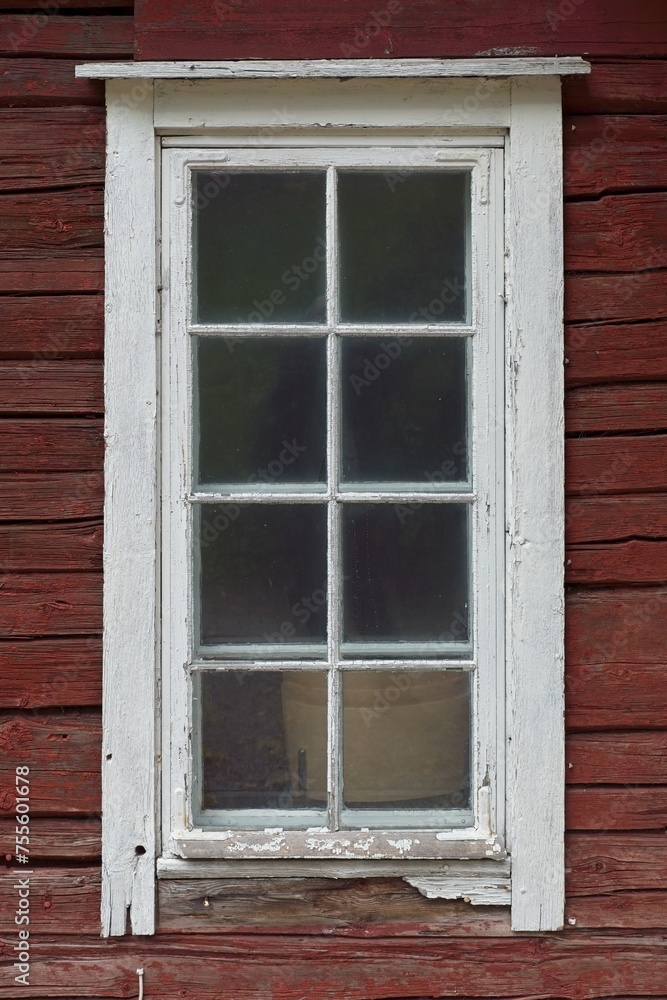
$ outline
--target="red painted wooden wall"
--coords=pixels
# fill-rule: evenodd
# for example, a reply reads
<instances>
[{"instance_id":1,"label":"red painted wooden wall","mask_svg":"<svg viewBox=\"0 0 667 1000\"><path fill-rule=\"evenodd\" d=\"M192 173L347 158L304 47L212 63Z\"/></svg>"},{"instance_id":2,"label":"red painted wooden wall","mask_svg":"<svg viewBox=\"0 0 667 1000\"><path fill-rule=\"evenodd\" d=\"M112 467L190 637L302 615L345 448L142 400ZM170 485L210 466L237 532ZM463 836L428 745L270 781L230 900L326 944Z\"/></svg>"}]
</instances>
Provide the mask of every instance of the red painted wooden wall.
<instances>
[{"instance_id":1,"label":"red painted wooden wall","mask_svg":"<svg viewBox=\"0 0 667 1000\"><path fill-rule=\"evenodd\" d=\"M0 0L0 828L2 856L13 854L13 774L18 764L31 766L33 859L30 987L12 982L15 894L11 870L0 879L0 997L122 998L136 995L136 967L146 969L146 998L321 1000L436 997L591 998L664 998L667 992L667 592L667 8L662 0L414 0L338 0L336 4L259 0L137 0L136 24L121 0L82 0L15 11L15 0ZM401 882L284 883L254 888L242 880L191 888L186 899L162 897L161 928L155 939L99 939L102 460L102 221L104 138L103 87L72 75L75 61L133 57L141 58L472 56L482 54L592 54L592 77L565 82L567 330L567 714L568 926L559 935L510 935L504 912L421 898Z\"/></svg>"}]
</instances>

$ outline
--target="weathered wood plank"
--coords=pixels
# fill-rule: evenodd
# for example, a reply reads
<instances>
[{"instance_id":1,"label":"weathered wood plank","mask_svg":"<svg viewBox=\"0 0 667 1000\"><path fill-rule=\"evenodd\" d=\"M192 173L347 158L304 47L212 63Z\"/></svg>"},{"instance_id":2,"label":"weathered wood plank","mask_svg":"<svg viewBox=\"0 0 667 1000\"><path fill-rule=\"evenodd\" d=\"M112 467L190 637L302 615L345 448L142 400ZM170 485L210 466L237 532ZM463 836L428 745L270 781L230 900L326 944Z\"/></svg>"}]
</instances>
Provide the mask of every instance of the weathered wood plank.
<instances>
[{"instance_id":1,"label":"weathered wood plank","mask_svg":"<svg viewBox=\"0 0 667 1000\"><path fill-rule=\"evenodd\" d=\"M624 195L609 195L593 201L578 202L565 205L565 265L567 270L579 272L641 272L667 266L667 193L655 193Z\"/></svg>"},{"instance_id":2,"label":"weathered wood plank","mask_svg":"<svg viewBox=\"0 0 667 1000\"><path fill-rule=\"evenodd\" d=\"M93 935L100 932L100 874L98 868L35 869L29 879L30 900L30 935L43 934L58 935L78 929L82 935ZM16 879L6 877L0 881L0 934L16 934L15 916L17 893L14 887ZM21 870L16 868L16 878L21 877Z\"/></svg>"},{"instance_id":3,"label":"weathered wood plank","mask_svg":"<svg viewBox=\"0 0 667 1000\"><path fill-rule=\"evenodd\" d=\"M605 543L584 543L567 547L566 570L566 583L598 586L628 584L667 584L667 541L634 539L628 541Z\"/></svg>"},{"instance_id":4,"label":"weathered wood plank","mask_svg":"<svg viewBox=\"0 0 667 1000\"><path fill-rule=\"evenodd\" d=\"M569 499L566 504L566 541L568 545L587 543L625 540L633 537L667 539L667 494L641 494L605 497L581 497Z\"/></svg>"},{"instance_id":5,"label":"weathered wood plank","mask_svg":"<svg viewBox=\"0 0 667 1000\"><path fill-rule=\"evenodd\" d=\"M566 747L566 779L569 784L662 784L667 783L667 732L625 733L583 733L569 735Z\"/></svg>"},{"instance_id":6,"label":"weathered wood plank","mask_svg":"<svg viewBox=\"0 0 667 1000\"><path fill-rule=\"evenodd\" d=\"M133 49L133 26L131 17L117 16L110 17L92 16L59 16L55 13L47 14L38 9L35 13L24 15L11 14L0 16L0 54L14 56L62 56L82 58L114 58L131 57Z\"/></svg>"},{"instance_id":7,"label":"weathered wood plank","mask_svg":"<svg viewBox=\"0 0 667 1000\"><path fill-rule=\"evenodd\" d=\"M619 493L667 491L667 435L646 435L642 436L600 437L572 439L566 441L566 491L569 496L621 494Z\"/></svg>"},{"instance_id":8,"label":"weathered wood plank","mask_svg":"<svg viewBox=\"0 0 667 1000\"><path fill-rule=\"evenodd\" d=\"M401 879L382 878L360 879L274 878L268 879L160 880L158 885L159 925L161 932L206 933L232 929L237 932L254 928L291 928L291 933L343 933L358 935L363 927L363 936L418 936L425 933L445 933L449 936L494 936L510 934L509 911L505 908L471 906L463 902L439 899L427 899Z\"/></svg>"},{"instance_id":9,"label":"weathered wood plank","mask_svg":"<svg viewBox=\"0 0 667 1000\"><path fill-rule=\"evenodd\" d=\"M648 381L667 378L667 323L663 321L613 325L573 325L566 327L565 334L565 380L568 388L599 383L620 383L636 381Z\"/></svg>"},{"instance_id":10,"label":"weathered wood plank","mask_svg":"<svg viewBox=\"0 0 667 1000\"><path fill-rule=\"evenodd\" d=\"M52 192L0 195L0 251L16 253L16 250L47 253L54 250L74 252L84 249L101 248L103 240L103 192L101 187L89 186Z\"/></svg>"},{"instance_id":11,"label":"weathered wood plank","mask_svg":"<svg viewBox=\"0 0 667 1000\"><path fill-rule=\"evenodd\" d=\"M667 428L667 383L643 383L606 386L590 386L568 389L565 400L565 433L617 432L638 431L661 431Z\"/></svg>"},{"instance_id":12,"label":"weathered wood plank","mask_svg":"<svg viewBox=\"0 0 667 1000\"><path fill-rule=\"evenodd\" d=\"M29 360L0 361L0 413L19 415L86 414L103 414L103 373L101 361L75 360L54 361L40 357L35 357Z\"/></svg>"},{"instance_id":13,"label":"weathered wood plank","mask_svg":"<svg viewBox=\"0 0 667 1000\"><path fill-rule=\"evenodd\" d=\"M626 890L667 890L667 837L664 833L620 834L577 833L566 836L566 894L570 897L596 895L604 895Z\"/></svg>"},{"instance_id":14,"label":"weathered wood plank","mask_svg":"<svg viewBox=\"0 0 667 1000\"><path fill-rule=\"evenodd\" d=\"M636 729L667 729L667 666L660 663L626 665L606 664L590 664L566 665L566 723L569 730ZM656 657L661 656L660 651L656 648Z\"/></svg>"},{"instance_id":15,"label":"weathered wood plank","mask_svg":"<svg viewBox=\"0 0 667 1000\"><path fill-rule=\"evenodd\" d=\"M590 321L625 322L636 322L659 319L667 317L667 271L658 269L632 274L602 275L578 274L565 276L565 317L567 322L578 323Z\"/></svg>"},{"instance_id":16,"label":"weathered wood plank","mask_svg":"<svg viewBox=\"0 0 667 1000\"><path fill-rule=\"evenodd\" d=\"M13 109L0 109L0 142L4 150L0 166L0 192L43 188L100 184L104 182L105 136L105 119L103 109L73 107L52 109L35 108Z\"/></svg>"},{"instance_id":17,"label":"weathered wood plank","mask_svg":"<svg viewBox=\"0 0 667 1000\"><path fill-rule=\"evenodd\" d=\"M73 521L54 524L27 524L0 526L0 564L4 572L49 571L72 571L101 570L103 533L102 519L96 521L80 522Z\"/></svg>"},{"instance_id":18,"label":"weathered wood plank","mask_svg":"<svg viewBox=\"0 0 667 1000\"><path fill-rule=\"evenodd\" d=\"M101 850L101 821L99 817L90 816L82 818L30 818L30 859L32 863L54 862L58 861L99 862ZM15 819L0 818L0 856L14 855L15 845Z\"/></svg>"},{"instance_id":19,"label":"weathered wood plank","mask_svg":"<svg viewBox=\"0 0 667 1000\"><path fill-rule=\"evenodd\" d=\"M632 667L641 664L664 664L664 650L667 646L667 590L663 588L647 588L586 590L572 588L566 597L566 662L569 668L584 664L604 665L617 664Z\"/></svg>"},{"instance_id":20,"label":"weathered wood plank","mask_svg":"<svg viewBox=\"0 0 667 1000\"><path fill-rule=\"evenodd\" d=\"M386 4L378 15L371 0L353 0L337 8L325 3L311 3L306 13L296 0L285 0L272 16L265 5L230 2L215 6L204 0L193 0L185 5L176 0L139 0L135 7L135 59L317 58L366 57L468 57L490 55L597 55L614 56L663 55L667 49L667 35L660 0L645 0L632 18L621 0L593 0L568 8L540 0L518 0L510 6L503 0L490 0L483 7L458 4L443 5L435 0L414 0L409 4Z\"/></svg>"},{"instance_id":21,"label":"weathered wood plank","mask_svg":"<svg viewBox=\"0 0 667 1000\"><path fill-rule=\"evenodd\" d=\"M0 522L58 520L64 520L102 516L104 488L102 470L98 472L50 473L10 473L0 474Z\"/></svg>"},{"instance_id":22,"label":"weathered wood plank","mask_svg":"<svg viewBox=\"0 0 667 1000\"><path fill-rule=\"evenodd\" d=\"M598 195L610 192L632 191L652 189L658 190L667 186L667 115L650 116L606 115L567 116L563 122L565 196Z\"/></svg>"},{"instance_id":23,"label":"weathered wood plank","mask_svg":"<svg viewBox=\"0 0 667 1000\"><path fill-rule=\"evenodd\" d=\"M22 294L27 295L59 293L101 292L104 287L104 264L101 251L92 251L85 255L81 254L70 258L57 257L53 254L41 257L22 255L0 255L0 294Z\"/></svg>"},{"instance_id":24,"label":"weathered wood plank","mask_svg":"<svg viewBox=\"0 0 667 1000\"><path fill-rule=\"evenodd\" d=\"M589 75L571 76L563 79L563 106L566 115L606 114L664 114L667 89L667 65L664 61L628 60L620 62L594 62L592 71Z\"/></svg>"},{"instance_id":25,"label":"weathered wood plank","mask_svg":"<svg viewBox=\"0 0 667 1000\"><path fill-rule=\"evenodd\" d=\"M35 106L39 107L71 104L104 106L104 83L100 81L75 78L75 61L62 59L2 58L0 62L0 107L14 108Z\"/></svg>"},{"instance_id":26,"label":"weathered wood plank","mask_svg":"<svg viewBox=\"0 0 667 1000\"><path fill-rule=\"evenodd\" d=\"M665 916L667 909L667 891L628 891L615 893L609 896L595 896L575 898L566 900L566 921L581 930L613 928L637 931L664 928Z\"/></svg>"},{"instance_id":27,"label":"weathered wood plank","mask_svg":"<svg viewBox=\"0 0 667 1000\"><path fill-rule=\"evenodd\" d=\"M102 573L29 573L25 574L9 574L3 577L3 600L0 606L0 638L22 638L77 635L96 635L102 630Z\"/></svg>"},{"instance_id":28,"label":"weathered wood plank","mask_svg":"<svg viewBox=\"0 0 667 1000\"><path fill-rule=\"evenodd\" d=\"M103 295L31 295L25 296L0 296L0 358L26 358L39 363L62 357L101 357L103 348L104 304Z\"/></svg>"},{"instance_id":29,"label":"weathered wood plank","mask_svg":"<svg viewBox=\"0 0 667 1000\"><path fill-rule=\"evenodd\" d=\"M102 422L100 418L82 419L65 418L55 419L12 419L3 420L0 441L0 471L20 471L33 472L41 469L46 472L71 471L98 471L102 468L103 456L103 431Z\"/></svg>"},{"instance_id":30,"label":"weathered wood plank","mask_svg":"<svg viewBox=\"0 0 667 1000\"><path fill-rule=\"evenodd\" d=\"M593 786L589 787L569 786L566 792L566 826L567 830L605 831L628 830L664 830L667 825L667 786L656 786L626 785L617 787Z\"/></svg>"},{"instance_id":31,"label":"weathered wood plank","mask_svg":"<svg viewBox=\"0 0 667 1000\"><path fill-rule=\"evenodd\" d=\"M100 706L102 697L102 675L101 640L95 636L87 639L72 638L62 639L41 639L12 642L0 642L0 675L2 679L0 690L0 708L51 708Z\"/></svg>"}]
</instances>

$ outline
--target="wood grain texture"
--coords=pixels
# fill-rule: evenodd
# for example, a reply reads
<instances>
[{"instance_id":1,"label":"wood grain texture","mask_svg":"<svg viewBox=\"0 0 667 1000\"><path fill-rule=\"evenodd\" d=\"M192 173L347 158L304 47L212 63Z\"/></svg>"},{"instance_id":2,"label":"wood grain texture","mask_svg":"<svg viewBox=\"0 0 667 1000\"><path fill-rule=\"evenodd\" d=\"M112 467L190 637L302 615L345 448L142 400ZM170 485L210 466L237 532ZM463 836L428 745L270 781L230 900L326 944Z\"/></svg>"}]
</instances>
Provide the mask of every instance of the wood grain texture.
<instances>
[{"instance_id":1,"label":"wood grain texture","mask_svg":"<svg viewBox=\"0 0 667 1000\"><path fill-rule=\"evenodd\" d=\"M664 60L649 61L631 58L623 61L595 62L589 75L568 77L563 80L563 107L566 115L600 114L664 114L667 89L667 65Z\"/></svg>"},{"instance_id":2,"label":"wood grain texture","mask_svg":"<svg viewBox=\"0 0 667 1000\"><path fill-rule=\"evenodd\" d=\"M93 935L99 932L100 876L98 868L53 868L35 869L30 877L30 936L42 934L57 935L70 932L76 928L81 935ZM14 921L16 902L15 879L5 877L0 882L0 933L8 935L17 930ZM16 868L16 878L20 877L21 870Z\"/></svg>"},{"instance_id":3,"label":"wood grain texture","mask_svg":"<svg viewBox=\"0 0 667 1000\"><path fill-rule=\"evenodd\" d=\"M101 357L103 348L104 303L102 295L25 295L21 296L0 296L0 358L24 358L35 364L60 358L77 358ZM99 267L98 261L94 261L95 267Z\"/></svg>"},{"instance_id":4,"label":"wood grain texture","mask_svg":"<svg viewBox=\"0 0 667 1000\"><path fill-rule=\"evenodd\" d=\"M569 730L638 729L667 729L667 666L660 663L624 665L607 664L566 664L566 724ZM660 651L656 647L656 656L660 656Z\"/></svg>"},{"instance_id":5,"label":"wood grain texture","mask_svg":"<svg viewBox=\"0 0 667 1000\"><path fill-rule=\"evenodd\" d=\"M586 664L602 665L617 664L632 667L641 664L664 664L663 652L667 644L667 590L663 588L620 588L591 590L571 588L566 598L566 662L570 668Z\"/></svg>"},{"instance_id":6,"label":"wood grain texture","mask_svg":"<svg viewBox=\"0 0 667 1000\"><path fill-rule=\"evenodd\" d=\"M49 571L74 571L101 570L103 531L101 519L94 521L78 522L74 521L51 524L34 523L0 526L0 565L4 572Z\"/></svg>"},{"instance_id":7,"label":"wood grain texture","mask_svg":"<svg viewBox=\"0 0 667 1000\"><path fill-rule=\"evenodd\" d=\"M33 56L63 56L81 58L120 58L131 55L133 47L133 25L131 17L115 16L111 17L91 16L59 16L55 12L48 15L38 8L37 12L25 15L9 14L0 16L0 55L28 57Z\"/></svg>"},{"instance_id":8,"label":"wood grain texture","mask_svg":"<svg viewBox=\"0 0 667 1000\"><path fill-rule=\"evenodd\" d=\"M566 197L599 195L609 192L635 191L643 189L660 189L667 186L667 115L616 116L604 115L567 116L564 120L564 184Z\"/></svg>"},{"instance_id":9,"label":"wood grain texture","mask_svg":"<svg viewBox=\"0 0 667 1000\"><path fill-rule=\"evenodd\" d=\"M2 681L0 692L0 708L47 708L101 706L102 690L101 642L97 636L85 639L74 638L58 639L38 639L0 642L0 674Z\"/></svg>"},{"instance_id":10,"label":"wood grain texture","mask_svg":"<svg viewBox=\"0 0 667 1000\"><path fill-rule=\"evenodd\" d=\"M503 0L493 0L481 8L470 4L443 5L434 0L418 0L409 4L385 4L380 18L371 0L354 0L334 9L325 3L310 4L307 14L297 0L285 0L275 12L257 0L212 5L204 0L194 0L185 6L176 0L138 0L135 7L135 58L142 59L306 58L367 57L467 57L491 55L630 55L663 55L667 50L667 34L660 0L645 0L633 17L621 0L591 0L581 6L576 4L568 15L561 14L558 6L543 0L519 0L510 6Z\"/></svg>"},{"instance_id":11,"label":"wood grain texture","mask_svg":"<svg viewBox=\"0 0 667 1000\"><path fill-rule=\"evenodd\" d=\"M15 472L0 474L0 522L56 520L65 520L81 518L101 517L104 491L103 472L26 473Z\"/></svg>"},{"instance_id":12,"label":"wood grain texture","mask_svg":"<svg viewBox=\"0 0 667 1000\"><path fill-rule=\"evenodd\" d=\"M578 323L593 321L603 321L624 323L667 318L667 271L658 269L632 274L598 275L586 274L566 275L565 288L565 317L567 322Z\"/></svg>"},{"instance_id":13,"label":"wood grain texture","mask_svg":"<svg viewBox=\"0 0 667 1000\"><path fill-rule=\"evenodd\" d=\"M597 200L565 204L565 265L567 270L578 272L643 272L667 266L667 192L641 194L604 196Z\"/></svg>"},{"instance_id":14,"label":"wood grain texture","mask_svg":"<svg viewBox=\"0 0 667 1000\"><path fill-rule=\"evenodd\" d=\"M67 862L94 863L99 861L101 849L101 818L93 816L80 818L31 818L30 823L31 836L30 856L32 864ZM0 857L14 854L15 844L15 819L0 818Z\"/></svg>"},{"instance_id":15,"label":"wood grain texture","mask_svg":"<svg viewBox=\"0 0 667 1000\"><path fill-rule=\"evenodd\" d=\"M102 573L28 573L24 574L8 574L3 577L3 601L0 610L0 638L11 638L83 635L96 635L102 631Z\"/></svg>"},{"instance_id":16,"label":"wood grain texture","mask_svg":"<svg viewBox=\"0 0 667 1000\"><path fill-rule=\"evenodd\" d=\"M610 543L583 544L568 547L566 553L566 582L570 584L581 584L596 586L628 584L632 585L661 584L667 583L667 541L635 539L627 541Z\"/></svg>"},{"instance_id":17,"label":"wood grain texture","mask_svg":"<svg viewBox=\"0 0 667 1000\"><path fill-rule=\"evenodd\" d=\"M667 910L667 891L643 891L633 890L605 896L575 897L566 901L566 919L582 931L593 929L623 929L643 932L647 929L660 929L664 927L664 915Z\"/></svg>"},{"instance_id":18,"label":"wood grain texture","mask_svg":"<svg viewBox=\"0 0 667 1000\"><path fill-rule=\"evenodd\" d=\"M667 435L646 435L641 436L597 437L566 440L566 493L571 496L594 495L598 496L623 493L667 491Z\"/></svg>"},{"instance_id":19,"label":"wood grain texture","mask_svg":"<svg viewBox=\"0 0 667 1000\"><path fill-rule=\"evenodd\" d=\"M82 419L4 419L2 426L3 433L0 439L0 471L34 472L41 469L46 473L62 471L100 471L103 460L103 433L102 422L100 418Z\"/></svg>"},{"instance_id":20,"label":"wood grain texture","mask_svg":"<svg viewBox=\"0 0 667 1000\"><path fill-rule=\"evenodd\" d=\"M667 494L647 494L627 495L606 497L581 497L569 499L566 504L566 543L571 544L625 540L633 538L667 539Z\"/></svg>"},{"instance_id":21,"label":"wood grain texture","mask_svg":"<svg viewBox=\"0 0 667 1000\"><path fill-rule=\"evenodd\" d=\"M568 830L605 831L632 830L658 830L662 832L667 826L667 786L624 785L616 787L586 786L570 786L566 793L566 826Z\"/></svg>"},{"instance_id":22,"label":"wood grain texture","mask_svg":"<svg viewBox=\"0 0 667 1000\"><path fill-rule=\"evenodd\" d=\"M568 325L565 331L565 379L567 388L602 383L619 383L667 379L667 322L660 320L653 322L610 324Z\"/></svg>"},{"instance_id":23,"label":"wood grain texture","mask_svg":"<svg viewBox=\"0 0 667 1000\"><path fill-rule=\"evenodd\" d=\"M39 257L24 255L0 255L0 294L37 294L95 292L104 291L104 265L101 253L95 251L67 258L50 255Z\"/></svg>"},{"instance_id":24,"label":"wood grain texture","mask_svg":"<svg viewBox=\"0 0 667 1000\"><path fill-rule=\"evenodd\" d=\"M616 432L639 431L661 431L667 429L667 383L647 383L571 388L566 394L565 409L566 433Z\"/></svg>"},{"instance_id":25,"label":"wood grain texture","mask_svg":"<svg viewBox=\"0 0 667 1000\"><path fill-rule=\"evenodd\" d=\"M566 779L569 784L667 784L667 732L624 733L583 733L570 735L567 741L566 758L567 766Z\"/></svg>"},{"instance_id":26,"label":"wood grain texture","mask_svg":"<svg viewBox=\"0 0 667 1000\"><path fill-rule=\"evenodd\" d=\"M0 252L25 251L47 253L55 251L73 252L101 247L103 239L103 191L101 187L89 186L52 192L0 195Z\"/></svg>"},{"instance_id":27,"label":"wood grain texture","mask_svg":"<svg viewBox=\"0 0 667 1000\"><path fill-rule=\"evenodd\" d=\"M52 109L35 108L13 109L0 108L0 141L6 151L0 163L0 192L56 187L100 184L104 181L105 118L103 109L71 107Z\"/></svg>"},{"instance_id":28,"label":"wood grain texture","mask_svg":"<svg viewBox=\"0 0 667 1000\"><path fill-rule=\"evenodd\" d=\"M611 894L619 891L634 890L667 890L667 836L664 832L639 834L585 833L570 834L566 839L566 889L568 897Z\"/></svg>"},{"instance_id":29,"label":"wood grain texture","mask_svg":"<svg viewBox=\"0 0 667 1000\"><path fill-rule=\"evenodd\" d=\"M0 58L0 107L16 108L73 105L91 105L104 106L104 84L100 81L74 78L75 61L66 59Z\"/></svg>"},{"instance_id":30,"label":"wood grain texture","mask_svg":"<svg viewBox=\"0 0 667 1000\"><path fill-rule=\"evenodd\" d=\"M92 414L102 415L103 411L103 374L101 361L77 360L52 361L38 356L28 360L0 361L0 414L46 416L58 414L67 415Z\"/></svg>"}]
</instances>

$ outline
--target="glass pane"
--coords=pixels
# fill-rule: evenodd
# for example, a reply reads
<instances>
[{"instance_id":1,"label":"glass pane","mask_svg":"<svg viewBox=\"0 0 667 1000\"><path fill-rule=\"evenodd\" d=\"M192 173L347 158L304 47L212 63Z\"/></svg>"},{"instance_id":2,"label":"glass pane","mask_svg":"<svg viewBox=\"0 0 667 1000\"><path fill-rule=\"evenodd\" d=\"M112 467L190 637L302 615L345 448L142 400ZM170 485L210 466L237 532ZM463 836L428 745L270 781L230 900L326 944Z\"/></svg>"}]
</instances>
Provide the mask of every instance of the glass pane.
<instances>
[{"instance_id":1,"label":"glass pane","mask_svg":"<svg viewBox=\"0 0 667 1000\"><path fill-rule=\"evenodd\" d=\"M195 367L197 383L199 440L195 443L199 472L199 484L232 483L278 488L283 484L322 482L326 481L326 343L324 339L290 338L205 338L194 338Z\"/></svg>"},{"instance_id":2,"label":"glass pane","mask_svg":"<svg viewBox=\"0 0 667 1000\"><path fill-rule=\"evenodd\" d=\"M326 807L327 717L327 679L325 673L297 673L235 671L220 673L204 673L200 680L201 714L202 806L206 809L285 809Z\"/></svg>"},{"instance_id":3,"label":"glass pane","mask_svg":"<svg viewBox=\"0 0 667 1000\"><path fill-rule=\"evenodd\" d=\"M425 483L461 482L467 479L467 457L466 342L462 339L362 338L344 338L342 353L343 417L343 480L347 482L406 482Z\"/></svg>"},{"instance_id":4,"label":"glass pane","mask_svg":"<svg viewBox=\"0 0 667 1000\"><path fill-rule=\"evenodd\" d=\"M324 505L302 505L227 504L199 506L197 517L201 574L200 591L200 631L202 645L230 643L300 643L326 640L326 509Z\"/></svg>"},{"instance_id":5,"label":"glass pane","mask_svg":"<svg viewBox=\"0 0 667 1000\"><path fill-rule=\"evenodd\" d=\"M348 807L381 809L402 808L467 808L470 803L470 688L468 675L462 671L350 672L343 673L343 762L344 802Z\"/></svg>"},{"instance_id":6,"label":"glass pane","mask_svg":"<svg viewBox=\"0 0 667 1000\"><path fill-rule=\"evenodd\" d=\"M325 321L326 265L325 176L324 172L234 173L196 171L193 176L195 321L205 323L247 323L260 324L282 322L320 323Z\"/></svg>"},{"instance_id":7,"label":"glass pane","mask_svg":"<svg viewBox=\"0 0 667 1000\"><path fill-rule=\"evenodd\" d=\"M469 172L427 172L401 170L397 172L341 172L338 181L341 316L344 322L378 322L411 323L466 322L469 292L466 273L467 239L470 195Z\"/></svg>"},{"instance_id":8,"label":"glass pane","mask_svg":"<svg viewBox=\"0 0 667 1000\"><path fill-rule=\"evenodd\" d=\"M344 641L390 642L413 641L463 641L468 639L468 512L466 504L345 504L344 512L343 549L344 589Z\"/></svg>"}]
</instances>

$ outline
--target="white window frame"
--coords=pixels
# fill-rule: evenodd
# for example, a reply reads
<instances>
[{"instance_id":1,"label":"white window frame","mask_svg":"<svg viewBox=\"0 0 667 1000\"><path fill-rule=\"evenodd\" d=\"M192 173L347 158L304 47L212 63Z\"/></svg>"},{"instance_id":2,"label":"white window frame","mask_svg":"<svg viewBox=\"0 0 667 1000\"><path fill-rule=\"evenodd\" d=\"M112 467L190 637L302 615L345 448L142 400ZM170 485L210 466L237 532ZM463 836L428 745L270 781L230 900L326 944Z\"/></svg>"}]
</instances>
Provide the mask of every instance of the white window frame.
<instances>
[{"instance_id":1,"label":"white window frame","mask_svg":"<svg viewBox=\"0 0 667 1000\"><path fill-rule=\"evenodd\" d=\"M464 894L477 902L511 902L513 930L551 930L563 926L564 870L563 582L562 157L560 74L590 70L581 59L491 59L199 64L100 64L77 68L80 76L107 78L108 142L106 209L106 453L103 804L103 934L126 934L128 913L133 934L154 933L156 872L173 877L192 875L192 866L205 864L209 875L299 873L300 860L228 861L210 846L198 851L191 829L186 796L173 795L160 824L161 726L165 747L175 746L181 774L188 770L182 738L172 739L173 716L163 708L160 671L159 455L169 442L160 441L160 188L162 147L221 145L242 130L265 141L293 129L304 148L332 140L358 128L383 130L387 143L424 143L425 131L445 148L504 144L505 282L496 274L493 294L505 307L505 539L497 560L505 565L505 746L499 748L498 762L508 790L504 825L494 821L503 811L493 805L486 829L478 803L477 848L449 836L449 850L426 849L414 860L349 860L362 875L400 874L427 894L454 898ZM332 861L318 861L318 874L340 874L341 863L334 848ZM218 861L187 860L214 853Z\"/></svg>"}]
</instances>

